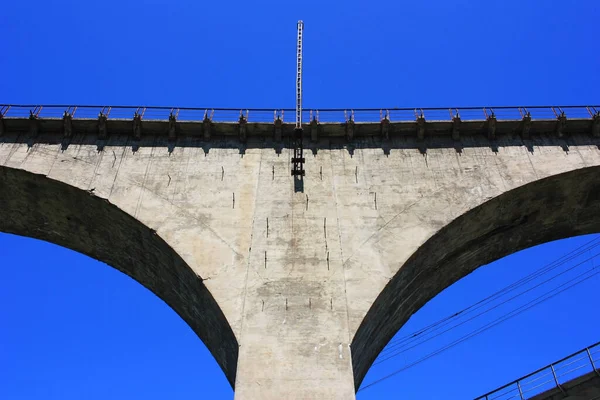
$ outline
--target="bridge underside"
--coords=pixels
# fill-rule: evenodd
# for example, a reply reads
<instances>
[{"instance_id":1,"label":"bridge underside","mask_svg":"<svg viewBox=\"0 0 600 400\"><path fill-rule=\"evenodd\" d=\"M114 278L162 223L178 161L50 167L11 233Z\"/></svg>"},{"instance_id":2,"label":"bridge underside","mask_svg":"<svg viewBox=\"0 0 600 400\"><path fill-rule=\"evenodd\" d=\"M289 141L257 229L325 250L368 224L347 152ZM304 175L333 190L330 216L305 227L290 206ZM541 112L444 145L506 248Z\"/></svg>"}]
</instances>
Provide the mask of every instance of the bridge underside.
<instances>
[{"instance_id":1,"label":"bridge underside","mask_svg":"<svg viewBox=\"0 0 600 400\"><path fill-rule=\"evenodd\" d=\"M600 232L600 167L588 167L538 180L504 193L463 214L442 228L426 242L407 260L381 293L363 321L354 338L352 350L359 354L371 354L371 359L361 358L354 361L354 371L359 377L365 375L375 358L397 331L396 327L401 326L421 307L436 294L481 266L529 247L564 238Z\"/></svg>"},{"instance_id":2,"label":"bridge underside","mask_svg":"<svg viewBox=\"0 0 600 400\"><path fill-rule=\"evenodd\" d=\"M177 253L152 230L105 200L96 196L91 192L82 190L39 174L33 174L22 170L0 166L0 231L43 240L71 249L108 264L133 278L171 306L188 324L205 343L233 385L236 371L238 347L233 333L219 307L201 280L185 263Z\"/></svg>"}]
</instances>

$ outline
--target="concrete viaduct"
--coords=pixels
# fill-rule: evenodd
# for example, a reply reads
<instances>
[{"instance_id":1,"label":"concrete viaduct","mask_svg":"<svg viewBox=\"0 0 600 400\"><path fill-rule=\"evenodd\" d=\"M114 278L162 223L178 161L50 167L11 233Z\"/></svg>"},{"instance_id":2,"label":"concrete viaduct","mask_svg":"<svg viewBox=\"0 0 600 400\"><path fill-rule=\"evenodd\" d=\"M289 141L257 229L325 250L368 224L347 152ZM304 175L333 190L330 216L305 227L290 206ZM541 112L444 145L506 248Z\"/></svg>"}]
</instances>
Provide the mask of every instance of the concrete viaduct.
<instances>
[{"instance_id":1,"label":"concrete viaduct","mask_svg":"<svg viewBox=\"0 0 600 400\"><path fill-rule=\"evenodd\" d=\"M0 231L41 239L78 251L122 271L152 291L184 319L208 347L235 390L235 399L352 399L374 359L403 324L431 298L478 267L525 248L553 240L600 231L600 115L597 107L396 110L323 110L314 112L305 127L306 176L299 183L290 173L290 154L286 141L294 127L283 120L284 112L213 110L145 108L1 106L0 113Z\"/></svg>"}]
</instances>

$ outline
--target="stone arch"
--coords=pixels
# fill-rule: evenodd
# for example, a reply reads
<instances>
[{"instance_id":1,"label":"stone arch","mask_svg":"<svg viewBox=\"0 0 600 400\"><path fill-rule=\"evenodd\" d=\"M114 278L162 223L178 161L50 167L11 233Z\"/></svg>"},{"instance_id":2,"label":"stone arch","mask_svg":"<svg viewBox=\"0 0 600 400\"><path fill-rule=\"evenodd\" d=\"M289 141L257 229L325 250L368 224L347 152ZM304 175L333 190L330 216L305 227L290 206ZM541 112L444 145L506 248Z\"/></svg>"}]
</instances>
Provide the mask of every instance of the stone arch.
<instances>
[{"instance_id":1,"label":"stone arch","mask_svg":"<svg viewBox=\"0 0 600 400\"><path fill-rule=\"evenodd\" d=\"M44 240L76 251L103 262L126 274L147 288L164 301L186 322L205 344L224 372L230 384L234 386L238 357L238 344L233 331L220 308L202 280L168 244L153 230L106 200L70 185L48 178L44 175L6 167L0 167L0 231Z\"/></svg>"},{"instance_id":2,"label":"stone arch","mask_svg":"<svg viewBox=\"0 0 600 400\"><path fill-rule=\"evenodd\" d=\"M424 243L404 264L383 289L365 316L352 341L353 367L356 389L358 389L373 361L393 336L416 311L443 290L479 267L518 251L547 242L579 235L600 232L600 167L594 166L546 177L508 191L466 212L441 229Z\"/></svg>"}]
</instances>

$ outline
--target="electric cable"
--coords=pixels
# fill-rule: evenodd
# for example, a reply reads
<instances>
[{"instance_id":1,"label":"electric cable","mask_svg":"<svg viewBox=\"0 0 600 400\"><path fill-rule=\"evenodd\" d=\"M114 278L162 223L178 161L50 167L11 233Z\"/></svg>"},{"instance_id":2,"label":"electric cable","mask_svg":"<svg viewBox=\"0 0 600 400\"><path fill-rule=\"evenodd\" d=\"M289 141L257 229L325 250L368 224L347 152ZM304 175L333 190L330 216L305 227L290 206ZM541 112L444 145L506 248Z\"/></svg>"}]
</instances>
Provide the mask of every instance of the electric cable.
<instances>
[{"instance_id":1,"label":"electric cable","mask_svg":"<svg viewBox=\"0 0 600 400\"><path fill-rule=\"evenodd\" d=\"M544 298L542 298L552 292L551 291L527 303L519 309L513 310L512 315L510 313L487 324L475 331L458 339L443 347L385 376L374 381L359 389L358 392L365 390L394 376L401 372L410 368L422 362L443 352L448 349L457 345L486 331L499 324L524 312L535 306L540 304L577 285L599 274L600 274L600 270L591 275L580 280ZM555 288L553 290L557 289L588 273L596 268L595 267Z\"/></svg>"},{"instance_id":2,"label":"electric cable","mask_svg":"<svg viewBox=\"0 0 600 400\"><path fill-rule=\"evenodd\" d=\"M386 353L418 336L421 336L428 331L432 332L446 325L445 322L457 317L465 315L480 308L498 298L537 278L538 277L559 267L565 263L572 260L582 254L600 245L600 237L597 237L574 249L552 262L528 275L495 292L483 299L453 314L401 338L396 338L391 340L382 352L380 356Z\"/></svg>"},{"instance_id":3,"label":"electric cable","mask_svg":"<svg viewBox=\"0 0 600 400\"><path fill-rule=\"evenodd\" d=\"M598 253L593 256L584 260L577 264L551 277L524 291L497 304L492 307L477 314L472 317L457 324L441 332L407 348L401 348L395 351L394 354L387 356L381 360L375 361L373 365L376 365L388 360L416 347L456 328L479 317L533 290L578 267L600 255L600 253Z\"/></svg>"}]
</instances>

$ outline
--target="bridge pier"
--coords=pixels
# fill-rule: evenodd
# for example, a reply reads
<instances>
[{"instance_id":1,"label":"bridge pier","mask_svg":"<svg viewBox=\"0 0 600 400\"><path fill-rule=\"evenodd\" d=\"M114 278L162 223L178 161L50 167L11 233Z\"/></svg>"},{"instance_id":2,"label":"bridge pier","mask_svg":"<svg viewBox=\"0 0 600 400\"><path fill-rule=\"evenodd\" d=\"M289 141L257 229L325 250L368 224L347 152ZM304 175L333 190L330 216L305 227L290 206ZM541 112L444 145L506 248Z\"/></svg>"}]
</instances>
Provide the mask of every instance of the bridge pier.
<instances>
[{"instance_id":1,"label":"bridge pier","mask_svg":"<svg viewBox=\"0 0 600 400\"><path fill-rule=\"evenodd\" d=\"M279 175L271 171L287 171L287 161L272 151L261 151L245 155L246 168L256 168L254 176L255 193L248 201L239 207L252 213L252 237L248 252L241 317L236 327L239 349L235 388L235 400L272 399L355 399L355 392L350 345L352 339L346 294L346 281L338 221L335 215L333 176L324 174L323 179L308 181L305 193L295 192L292 177L287 173ZM327 152L319 152L307 173L318 174L318 165L331 165L335 162Z\"/></svg>"},{"instance_id":2,"label":"bridge pier","mask_svg":"<svg viewBox=\"0 0 600 400\"><path fill-rule=\"evenodd\" d=\"M271 301L263 303L259 301L247 313L239 350L235 389L235 400L272 399L355 399L354 383L350 350L345 312L331 310L329 301L313 300L288 299L286 311L285 298L275 304Z\"/></svg>"}]
</instances>

